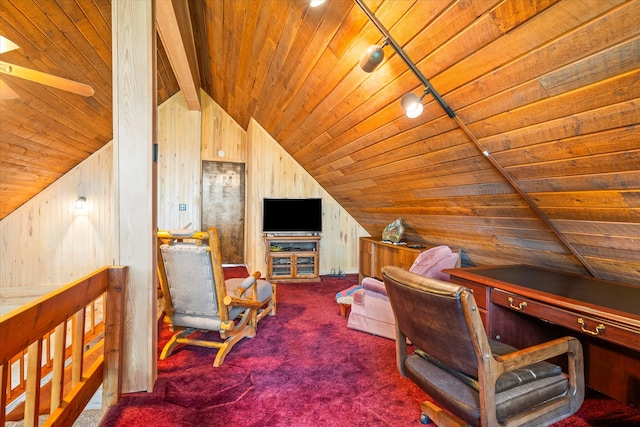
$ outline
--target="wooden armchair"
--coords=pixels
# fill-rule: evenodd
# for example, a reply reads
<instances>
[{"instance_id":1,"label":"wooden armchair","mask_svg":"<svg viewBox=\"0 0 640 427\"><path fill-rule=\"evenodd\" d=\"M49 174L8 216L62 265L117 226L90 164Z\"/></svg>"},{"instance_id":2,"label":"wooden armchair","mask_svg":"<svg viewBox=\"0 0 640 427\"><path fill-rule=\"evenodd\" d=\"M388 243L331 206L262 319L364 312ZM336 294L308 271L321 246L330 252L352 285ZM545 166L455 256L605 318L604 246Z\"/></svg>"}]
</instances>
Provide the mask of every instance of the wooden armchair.
<instances>
[{"instance_id":1,"label":"wooden armchair","mask_svg":"<svg viewBox=\"0 0 640 427\"><path fill-rule=\"evenodd\" d=\"M251 338L256 334L257 322L269 313L275 314L275 286L264 280L259 280L260 273L256 272L245 279L230 279L225 281L221 260L218 234L216 228L211 228L206 232L193 232L189 233L160 231L158 235L158 260L159 280L163 296L165 314L175 333L163 349L160 356L161 361L169 356L178 344L187 344L219 349L212 366L218 367L237 342L246 337ZM222 341L209 341L189 336L198 331L219 331Z\"/></svg>"},{"instance_id":2,"label":"wooden armchair","mask_svg":"<svg viewBox=\"0 0 640 427\"><path fill-rule=\"evenodd\" d=\"M580 342L572 337L566 337L520 350L487 338L473 294L468 288L418 275L396 267L384 267L383 278L396 320L396 333L397 365L400 373L414 381L436 404L426 401L421 404L424 421L431 419L441 426L461 426L469 424L474 426L523 425L546 426L569 416L579 410L584 398L583 356ZM544 360L565 354L568 356L568 373L564 374L560 367ZM407 355L407 338L415 347L415 352Z\"/></svg>"}]
</instances>

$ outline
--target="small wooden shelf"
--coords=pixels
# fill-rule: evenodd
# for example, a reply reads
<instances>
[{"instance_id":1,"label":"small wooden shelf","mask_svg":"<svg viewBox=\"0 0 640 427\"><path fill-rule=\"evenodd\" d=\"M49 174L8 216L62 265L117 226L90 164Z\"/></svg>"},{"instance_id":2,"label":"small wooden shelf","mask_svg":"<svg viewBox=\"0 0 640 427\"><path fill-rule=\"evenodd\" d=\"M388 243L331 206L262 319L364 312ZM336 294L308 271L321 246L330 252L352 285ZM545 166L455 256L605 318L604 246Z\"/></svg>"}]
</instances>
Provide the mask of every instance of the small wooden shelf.
<instances>
[{"instance_id":1,"label":"small wooden shelf","mask_svg":"<svg viewBox=\"0 0 640 427\"><path fill-rule=\"evenodd\" d=\"M267 253L267 279L271 281L284 282L319 282L319 254L320 236L288 236L266 235L264 237Z\"/></svg>"}]
</instances>

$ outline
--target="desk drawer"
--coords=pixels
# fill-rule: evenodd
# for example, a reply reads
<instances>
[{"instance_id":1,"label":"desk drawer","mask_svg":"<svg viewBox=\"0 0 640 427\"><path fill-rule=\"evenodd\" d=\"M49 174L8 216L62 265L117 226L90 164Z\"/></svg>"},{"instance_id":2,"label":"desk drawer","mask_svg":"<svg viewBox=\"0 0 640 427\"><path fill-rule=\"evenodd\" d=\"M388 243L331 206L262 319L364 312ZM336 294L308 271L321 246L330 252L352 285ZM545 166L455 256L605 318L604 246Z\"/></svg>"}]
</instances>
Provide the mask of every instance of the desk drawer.
<instances>
[{"instance_id":1,"label":"desk drawer","mask_svg":"<svg viewBox=\"0 0 640 427\"><path fill-rule=\"evenodd\" d=\"M474 294L474 298L478 306L486 311L488 308L489 292L490 288L484 285L475 282L452 276L451 278L451 282L460 285L467 287L472 290Z\"/></svg>"},{"instance_id":2,"label":"desk drawer","mask_svg":"<svg viewBox=\"0 0 640 427\"><path fill-rule=\"evenodd\" d=\"M501 290L492 289L490 298L492 303L525 314L577 331L583 334L612 342L640 352L640 331L636 328L591 316L569 311Z\"/></svg>"}]
</instances>

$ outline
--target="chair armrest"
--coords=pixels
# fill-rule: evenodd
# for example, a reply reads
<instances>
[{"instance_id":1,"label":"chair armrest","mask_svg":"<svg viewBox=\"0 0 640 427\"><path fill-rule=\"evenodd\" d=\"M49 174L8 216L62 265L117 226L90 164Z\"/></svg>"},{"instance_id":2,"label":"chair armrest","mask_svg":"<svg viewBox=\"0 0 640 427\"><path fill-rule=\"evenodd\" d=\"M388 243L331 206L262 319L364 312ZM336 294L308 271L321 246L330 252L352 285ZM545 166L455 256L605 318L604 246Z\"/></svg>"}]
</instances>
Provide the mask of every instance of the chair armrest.
<instances>
[{"instance_id":1,"label":"chair armrest","mask_svg":"<svg viewBox=\"0 0 640 427\"><path fill-rule=\"evenodd\" d=\"M564 337L533 346L504 355L494 357L497 361L501 362L504 371L509 371L549 359L553 357L568 353L570 356L570 360L578 358L582 359L582 348L580 343L575 337Z\"/></svg>"},{"instance_id":2,"label":"chair armrest","mask_svg":"<svg viewBox=\"0 0 640 427\"><path fill-rule=\"evenodd\" d=\"M247 308L253 308L258 309L262 307L264 303L258 300L250 299L237 298L229 295L226 295L223 300L224 305L231 307L231 306L235 306Z\"/></svg>"},{"instance_id":3,"label":"chair armrest","mask_svg":"<svg viewBox=\"0 0 640 427\"><path fill-rule=\"evenodd\" d=\"M571 413L577 411L583 402L585 390L584 363L582 346L579 340L573 337L565 337L554 340L511 353L507 355L496 357L496 360L504 362L502 366L505 371L510 371L517 368L539 362L558 355L567 354L568 358L568 373L569 389L566 396L570 399Z\"/></svg>"},{"instance_id":4,"label":"chair armrest","mask_svg":"<svg viewBox=\"0 0 640 427\"><path fill-rule=\"evenodd\" d=\"M362 281L362 285L363 289L376 293L381 294L386 296L387 292L383 282L371 277L365 277Z\"/></svg>"},{"instance_id":5,"label":"chair armrest","mask_svg":"<svg viewBox=\"0 0 640 427\"><path fill-rule=\"evenodd\" d=\"M261 273L256 271L241 282L238 286L234 291L234 295L239 298L243 297L246 291L256 284L256 280L260 277Z\"/></svg>"}]
</instances>

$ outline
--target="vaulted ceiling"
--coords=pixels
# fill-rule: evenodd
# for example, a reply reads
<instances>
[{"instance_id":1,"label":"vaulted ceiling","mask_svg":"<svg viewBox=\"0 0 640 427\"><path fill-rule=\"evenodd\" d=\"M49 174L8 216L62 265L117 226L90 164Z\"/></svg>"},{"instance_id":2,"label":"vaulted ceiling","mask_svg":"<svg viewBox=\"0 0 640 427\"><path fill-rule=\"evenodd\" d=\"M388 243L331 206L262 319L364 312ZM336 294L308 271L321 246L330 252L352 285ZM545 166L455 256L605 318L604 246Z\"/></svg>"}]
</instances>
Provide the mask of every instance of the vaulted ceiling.
<instances>
[{"instance_id":1,"label":"vaulted ceiling","mask_svg":"<svg viewBox=\"0 0 640 427\"><path fill-rule=\"evenodd\" d=\"M399 101L409 90L421 96L424 86L390 46L384 47L386 59L375 73L367 74L357 66L362 53L370 44L382 44L384 37L352 0L329 0L320 7L310 9L308 0L189 0L202 88L244 128L253 117L372 235L379 235L386 224L402 216L409 238L461 247L468 261L479 264L527 263L640 284L640 0L363 0L455 113L452 119L428 93L423 114L414 120L404 117ZM0 215L1 219L112 139L110 0L45 1L5 0L0 2L0 34L19 44L20 49L0 55L0 60L87 83L96 90L92 97L83 97L4 75L0 76L20 98L0 101ZM180 89L158 39L158 96L160 103Z\"/></svg>"}]
</instances>

